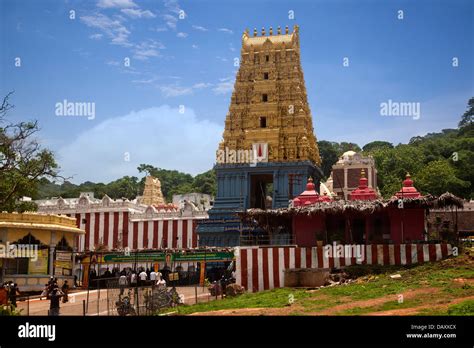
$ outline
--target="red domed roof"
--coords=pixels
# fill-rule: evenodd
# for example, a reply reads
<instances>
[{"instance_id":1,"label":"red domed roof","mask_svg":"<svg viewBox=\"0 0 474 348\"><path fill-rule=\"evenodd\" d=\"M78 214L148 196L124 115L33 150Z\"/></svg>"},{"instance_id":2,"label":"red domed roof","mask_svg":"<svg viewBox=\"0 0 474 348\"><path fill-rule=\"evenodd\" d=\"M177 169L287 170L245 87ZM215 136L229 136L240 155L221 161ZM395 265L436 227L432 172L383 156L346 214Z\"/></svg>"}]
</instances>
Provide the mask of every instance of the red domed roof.
<instances>
[{"instance_id":1,"label":"red domed roof","mask_svg":"<svg viewBox=\"0 0 474 348\"><path fill-rule=\"evenodd\" d=\"M331 201L330 197L326 195L321 197L315 189L315 185L311 176L308 180L306 187L306 190L293 200L293 206L305 206L313 204L319 202L327 201Z\"/></svg>"},{"instance_id":2,"label":"red domed roof","mask_svg":"<svg viewBox=\"0 0 474 348\"><path fill-rule=\"evenodd\" d=\"M367 185L368 180L365 177L365 172L363 168L361 171L361 176L359 182L359 187L353 191L350 195L350 200L375 200L377 197L375 190Z\"/></svg>"},{"instance_id":3,"label":"red domed roof","mask_svg":"<svg viewBox=\"0 0 474 348\"><path fill-rule=\"evenodd\" d=\"M416 198L421 196L421 195L413 185L413 180L411 180L411 177L409 173L406 174L406 178L403 182L403 185L400 191L399 191L394 195L398 198Z\"/></svg>"}]
</instances>

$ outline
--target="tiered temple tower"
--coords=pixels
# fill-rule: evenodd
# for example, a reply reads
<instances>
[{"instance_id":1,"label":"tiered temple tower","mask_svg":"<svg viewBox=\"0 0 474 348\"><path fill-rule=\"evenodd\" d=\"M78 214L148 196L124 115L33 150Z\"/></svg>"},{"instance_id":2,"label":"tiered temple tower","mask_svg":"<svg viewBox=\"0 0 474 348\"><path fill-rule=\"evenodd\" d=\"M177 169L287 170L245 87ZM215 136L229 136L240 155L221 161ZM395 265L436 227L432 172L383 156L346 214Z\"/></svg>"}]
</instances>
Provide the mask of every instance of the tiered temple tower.
<instances>
[{"instance_id":1,"label":"tiered temple tower","mask_svg":"<svg viewBox=\"0 0 474 348\"><path fill-rule=\"evenodd\" d=\"M143 195L140 201L141 204L157 206L162 205L166 203L163 196L161 189L161 183L159 179L152 176L147 176L145 180L145 184L144 188Z\"/></svg>"},{"instance_id":2,"label":"tiered temple tower","mask_svg":"<svg viewBox=\"0 0 474 348\"><path fill-rule=\"evenodd\" d=\"M228 113L226 117L223 138L217 152L217 163L215 167L218 183L218 191L214 206L209 212L210 219L197 226L201 245L214 246L233 246L253 243L257 238L251 235L257 233L248 226L242 226L234 213L250 208L278 208L288 206L289 200L303 191L309 175L317 180L321 177L319 152L312 122L300 59L299 29L296 25L290 34L287 26L284 33L278 28L276 34L271 27L267 36L263 28L259 37L255 28L252 37L247 29L243 34L240 65L236 79ZM266 243L275 244L280 242L269 236ZM282 243L291 242L280 236L278 240Z\"/></svg>"}]
</instances>

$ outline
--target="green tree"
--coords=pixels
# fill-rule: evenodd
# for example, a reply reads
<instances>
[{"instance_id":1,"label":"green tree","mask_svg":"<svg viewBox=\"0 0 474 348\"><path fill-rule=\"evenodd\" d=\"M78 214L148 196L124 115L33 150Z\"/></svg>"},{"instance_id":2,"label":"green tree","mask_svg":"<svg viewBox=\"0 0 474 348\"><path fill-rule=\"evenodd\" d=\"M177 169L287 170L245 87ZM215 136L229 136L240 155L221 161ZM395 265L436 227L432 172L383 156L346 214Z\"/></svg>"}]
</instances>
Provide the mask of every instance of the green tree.
<instances>
[{"instance_id":1,"label":"green tree","mask_svg":"<svg viewBox=\"0 0 474 348\"><path fill-rule=\"evenodd\" d=\"M429 163L424 167L420 171L416 176L416 183L418 188L424 193L429 193L435 195L440 195L447 191L457 195L463 195L463 191L471 187L471 183L460 179L456 175L455 169L451 166L447 160L437 160Z\"/></svg>"},{"instance_id":2,"label":"green tree","mask_svg":"<svg viewBox=\"0 0 474 348\"><path fill-rule=\"evenodd\" d=\"M472 126L474 119L474 97L472 97L468 102L468 108L464 114L462 116L460 121L458 125L459 128L467 127L468 126Z\"/></svg>"},{"instance_id":3,"label":"green tree","mask_svg":"<svg viewBox=\"0 0 474 348\"><path fill-rule=\"evenodd\" d=\"M377 149L388 148L393 148L393 144L389 142L385 141L375 141L365 144L362 149L365 152L371 152Z\"/></svg>"},{"instance_id":4,"label":"green tree","mask_svg":"<svg viewBox=\"0 0 474 348\"><path fill-rule=\"evenodd\" d=\"M322 140L318 142L318 146L321 159L321 169L323 172L325 178L328 178L331 172L332 167L337 161L339 156L338 153L339 148L339 144L332 142Z\"/></svg>"},{"instance_id":5,"label":"green tree","mask_svg":"<svg viewBox=\"0 0 474 348\"><path fill-rule=\"evenodd\" d=\"M35 136L39 129L37 121L13 123L7 120L7 113L14 107L8 102L13 92L9 92L3 99L0 109L0 211L14 211L37 210L35 204L31 202L22 202L20 199L24 196L35 197L37 190L37 186L42 178L49 178L53 179L62 177L58 174L58 166L51 151L42 148Z\"/></svg>"}]
</instances>

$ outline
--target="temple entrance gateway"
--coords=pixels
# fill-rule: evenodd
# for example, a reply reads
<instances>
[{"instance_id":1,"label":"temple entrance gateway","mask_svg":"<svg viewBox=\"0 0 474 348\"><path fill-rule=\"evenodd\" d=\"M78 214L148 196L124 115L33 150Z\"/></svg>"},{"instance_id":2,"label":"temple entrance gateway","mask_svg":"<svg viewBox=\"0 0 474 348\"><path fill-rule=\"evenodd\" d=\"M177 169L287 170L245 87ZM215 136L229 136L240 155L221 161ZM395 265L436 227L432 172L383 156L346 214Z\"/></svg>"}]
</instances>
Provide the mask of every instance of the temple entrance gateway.
<instances>
[{"instance_id":1,"label":"temple entrance gateway","mask_svg":"<svg viewBox=\"0 0 474 348\"><path fill-rule=\"evenodd\" d=\"M319 166L321 162L310 109L308 104L305 84L300 59L299 28L295 25L293 31L285 30L285 35L278 29L276 36L271 29L268 36L262 31L262 37L258 37L255 29L252 36L248 30L243 33L240 64L228 113L225 119L223 136L216 153L217 194L213 208L209 212L209 219L201 222L197 228L200 246L237 246L242 244L239 236L253 236L251 243L260 243L264 240L250 223L241 223L236 213L252 208L269 209L287 207L294 194L304 191L307 178L311 176L319 189L319 179L323 176ZM253 149L253 163L220 160L226 149L233 149L238 153L243 150ZM292 234L288 231L274 235L284 236ZM283 243L284 238L278 237L279 243Z\"/></svg>"},{"instance_id":2,"label":"temple entrance gateway","mask_svg":"<svg viewBox=\"0 0 474 348\"><path fill-rule=\"evenodd\" d=\"M250 208L257 208L264 209L272 207L273 193L273 174L252 174L250 182L251 187L250 190Z\"/></svg>"}]
</instances>

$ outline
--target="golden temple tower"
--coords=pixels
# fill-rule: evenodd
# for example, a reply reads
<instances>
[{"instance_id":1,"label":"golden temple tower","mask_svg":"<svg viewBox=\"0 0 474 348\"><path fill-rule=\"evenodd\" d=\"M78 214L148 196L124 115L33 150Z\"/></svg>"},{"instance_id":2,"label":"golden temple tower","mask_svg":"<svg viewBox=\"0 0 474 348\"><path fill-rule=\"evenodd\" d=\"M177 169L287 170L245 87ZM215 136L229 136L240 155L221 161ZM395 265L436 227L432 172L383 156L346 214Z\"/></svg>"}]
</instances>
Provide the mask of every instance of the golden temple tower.
<instances>
[{"instance_id":1,"label":"golden temple tower","mask_svg":"<svg viewBox=\"0 0 474 348\"><path fill-rule=\"evenodd\" d=\"M300 60L299 29L295 24L293 31L289 34L287 26L283 34L279 26L275 35L271 26L267 36L263 28L261 36L257 36L257 29L251 37L247 29L243 34L240 66L236 79L228 113L226 117L223 139L219 145L219 150L250 150L255 143L268 143L268 162L293 162L308 161L320 165L320 158L316 138L314 134L310 108L308 104L303 72Z\"/></svg>"},{"instance_id":2,"label":"golden temple tower","mask_svg":"<svg viewBox=\"0 0 474 348\"><path fill-rule=\"evenodd\" d=\"M140 201L141 204L157 206L159 205L166 204L161 190L161 183L159 179L152 176L147 176L145 182L144 190L143 195Z\"/></svg>"}]
</instances>

